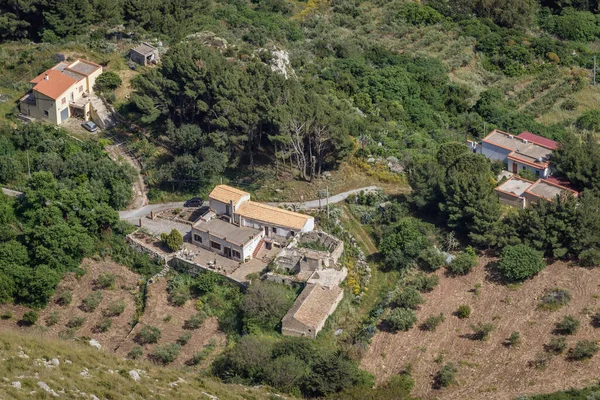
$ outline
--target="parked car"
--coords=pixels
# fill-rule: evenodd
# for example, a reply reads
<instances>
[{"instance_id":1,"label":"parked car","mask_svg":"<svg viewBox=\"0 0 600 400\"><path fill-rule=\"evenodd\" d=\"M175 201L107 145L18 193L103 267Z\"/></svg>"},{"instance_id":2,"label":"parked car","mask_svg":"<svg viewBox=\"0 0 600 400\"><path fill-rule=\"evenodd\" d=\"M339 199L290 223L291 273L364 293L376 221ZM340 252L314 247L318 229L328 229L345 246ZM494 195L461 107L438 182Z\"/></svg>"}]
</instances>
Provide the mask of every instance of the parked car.
<instances>
[{"instance_id":1,"label":"parked car","mask_svg":"<svg viewBox=\"0 0 600 400\"><path fill-rule=\"evenodd\" d=\"M82 126L83 128L91 132L93 132L97 131L98 128L96 124L92 121L87 121L82 124Z\"/></svg>"},{"instance_id":2,"label":"parked car","mask_svg":"<svg viewBox=\"0 0 600 400\"><path fill-rule=\"evenodd\" d=\"M202 198L197 197L188 200L184 203L184 207L199 207L203 205L204 201Z\"/></svg>"}]
</instances>

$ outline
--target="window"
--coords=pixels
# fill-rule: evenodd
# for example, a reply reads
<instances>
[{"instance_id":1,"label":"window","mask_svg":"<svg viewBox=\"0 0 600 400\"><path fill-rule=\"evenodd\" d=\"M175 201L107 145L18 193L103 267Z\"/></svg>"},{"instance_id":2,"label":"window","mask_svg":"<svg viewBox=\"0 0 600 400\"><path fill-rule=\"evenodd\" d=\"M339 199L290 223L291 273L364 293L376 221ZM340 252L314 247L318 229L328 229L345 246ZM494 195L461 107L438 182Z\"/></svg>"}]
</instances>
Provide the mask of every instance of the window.
<instances>
[{"instance_id":1,"label":"window","mask_svg":"<svg viewBox=\"0 0 600 400\"><path fill-rule=\"evenodd\" d=\"M199 242L197 243L202 243L202 237L200 235L196 234L194 234L194 241Z\"/></svg>"},{"instance_id":2,"label":"window","mask_svg":"<svg viewBox=\"0 0 600 400\"><path fill-rule=\"evenodd\" d=\"M61 101L61 104L65 104L66 102L66 97L63 97Z\"/></svg>"},{"instance_id":3,"label":"window","mask_svg":"<svg viewBox=\"0 0 600 400\"><path fill-rule=\"evenodd\" d=\"M540 171L538 170L536 170L536 176L540 176Z\"/></svg>"},{"instance_id":4,"label":"window","mask_svg":"<svg viewBox=\"0 0 600 400\"><path fill-rule=\"evenodd\" d=\"M278 228L274 227L273 226L272 231L274 234L277 234L277 229Z\"/></svg>"},{"instance_id":5,"label":"window","mask_svg":"<svg viewBox=\"0 0 600 400\"><path fill-rule=\"evenodd\" d=\"M217 250L221 250L221 244L217 243L218 242L211 241L211 246L212 248Z\"/></svg>"},{"instance_id":6,"label":"window","mask_svg":"<svg viewBox=\"0 0 600 400\"><path fill-rule=\"evenodd\" d=\"M46 109L44 112L44 116L47 117L49 116L49 113Z\"/></svg>"},{"instance_id":7,"label":"window","mask_svg":"<svg viewBox=\"0 0 600 400\"><path fill-rule=\"evenodd\" d=\"M241 255L240 252L239 252L235 250L232 251L233 258L241 259Z\"/></svg>"},{"instance_id":8,"label":"window","mask_svg":"<svg viewBox=\"0 0 600 400\"><path fill-rule=\"evenodd\" d=\"M294 237L295 236L295 232L294 231L290 231L291 236Z\"/></svg>"}]
</instances>

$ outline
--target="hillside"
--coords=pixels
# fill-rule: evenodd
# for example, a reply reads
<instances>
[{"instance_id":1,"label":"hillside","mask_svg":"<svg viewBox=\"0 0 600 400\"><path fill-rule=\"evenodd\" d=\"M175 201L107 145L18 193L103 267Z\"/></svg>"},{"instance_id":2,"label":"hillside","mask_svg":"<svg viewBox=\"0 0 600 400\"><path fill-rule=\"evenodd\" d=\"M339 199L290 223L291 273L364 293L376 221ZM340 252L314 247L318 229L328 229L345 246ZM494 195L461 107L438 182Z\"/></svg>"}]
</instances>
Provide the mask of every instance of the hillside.
<instances>
[{"instance_id":1,"label":"hillside","mask_svg":"<svg viewBox=\"0 0 600 400\"><path fill-rule=\"evenodd\" d=\"M160 367L147 362L136 362L122 359L87 345L83 341L79 343L50 340L43 336L3 331L0 335L0 375L3 379L0 383L0 398L21 399L46 399L56 397L68 398L115 399L121 398L140 399L159 398L231 400L242 399L271 399L275 397L265 388L251 388L238 385L226 385L209 378L204 378L197 372L180 368Z\"/></svg>"}]
</instances>

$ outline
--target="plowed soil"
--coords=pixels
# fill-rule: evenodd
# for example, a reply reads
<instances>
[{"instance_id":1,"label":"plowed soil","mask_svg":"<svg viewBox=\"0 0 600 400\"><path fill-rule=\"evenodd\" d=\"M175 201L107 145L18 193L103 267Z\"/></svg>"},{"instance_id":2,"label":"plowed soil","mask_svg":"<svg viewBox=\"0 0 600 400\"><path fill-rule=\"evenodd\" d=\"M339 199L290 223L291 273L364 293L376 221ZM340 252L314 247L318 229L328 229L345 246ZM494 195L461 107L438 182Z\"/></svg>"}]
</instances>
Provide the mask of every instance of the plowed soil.
<instances>
[{"instance_id":1,"label":"plowed soil","mask_svg":"<svg viewBox=\"0 0 600 400\"><path fill-rule=\"evenodd\" d=\"M518 286L508 286L497 282L491 262L495 259L482 257L478 266L467 276L454 278L444 276L443 270L438 271L440 285L424 296L426 301L417 312L419 323L429 316L444 313L445 319L435 332L422 331L416 326L409 331L396 333L378 332L373 339L369 350L362 362L362 367L376 375L378 382L384 382L410 365L415 384L413 394L424 399L512 399L519 395L552 392L596 383L600 374L600 354L585 362L568 361L565 354L552 357L546 369L535 369L528 364L544 351L543 343L549 343L556 323L566 315L573 315L582 322L576 335L566 336L569 348L581 339L600 340L600 329L593 328L590 322L592 314L600 310L600 269L584 269L556 261L535 277ZM537 308L544 291L556 287L570 290L572 299L568 305L556 311L544 311ZM440 390L433 389L433 379L438 370L447 362L452 362L459 367L456 384ZM494 329L486 342L470 339L471 325L480 321L494 324ZM463 304L471 305L473 311L469 318L462 320L452 314ZM516 348L505 346L505 340L514 331L520 332L521 344ZM482 284L477 295L473 290L476 284Z\"/></svg>"}]
</instances>

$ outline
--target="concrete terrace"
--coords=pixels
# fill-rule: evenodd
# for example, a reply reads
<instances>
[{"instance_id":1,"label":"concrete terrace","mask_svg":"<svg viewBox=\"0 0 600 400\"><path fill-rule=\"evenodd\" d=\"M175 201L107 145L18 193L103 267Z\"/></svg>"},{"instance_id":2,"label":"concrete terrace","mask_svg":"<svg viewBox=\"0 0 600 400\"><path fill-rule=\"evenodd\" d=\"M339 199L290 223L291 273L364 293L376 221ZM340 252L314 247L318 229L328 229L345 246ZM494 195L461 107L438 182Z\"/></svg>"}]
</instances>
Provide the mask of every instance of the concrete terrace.
<instances>
[{"instance_id":1,"label":"concrete terrace","mask_svg":"<svg viewBox=\"0 0 600 400\"><path fill-rule=\"evenodd\" d=\"M496 190L513 196L520 197L524 194L527 189L529 189L533 182L515 177L513 177L496 188Z\"/></svg>"}]
</instances>

